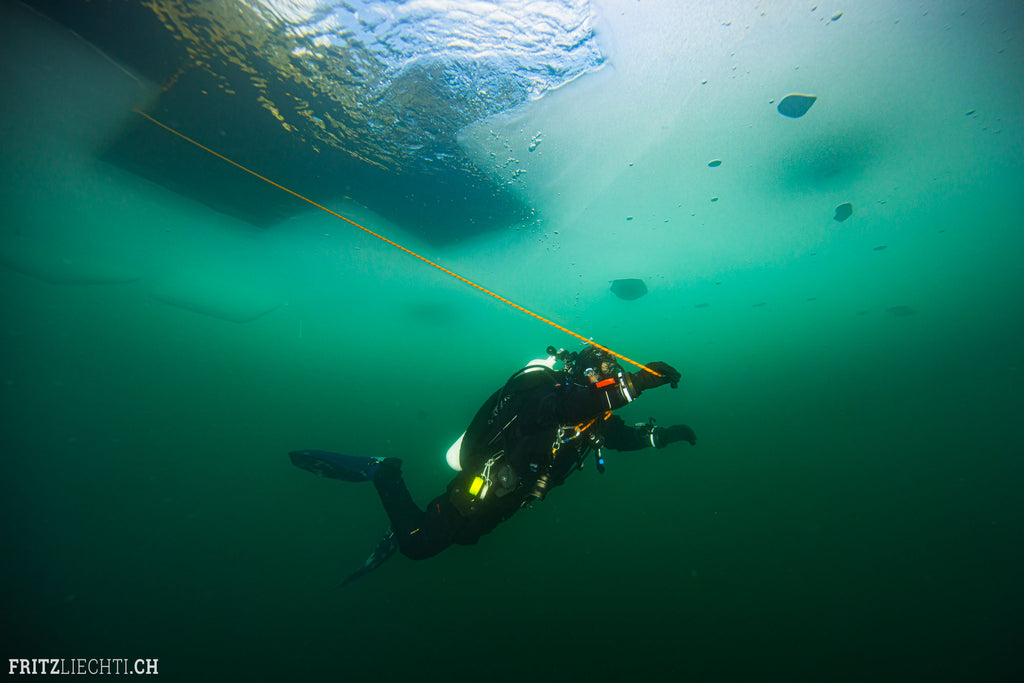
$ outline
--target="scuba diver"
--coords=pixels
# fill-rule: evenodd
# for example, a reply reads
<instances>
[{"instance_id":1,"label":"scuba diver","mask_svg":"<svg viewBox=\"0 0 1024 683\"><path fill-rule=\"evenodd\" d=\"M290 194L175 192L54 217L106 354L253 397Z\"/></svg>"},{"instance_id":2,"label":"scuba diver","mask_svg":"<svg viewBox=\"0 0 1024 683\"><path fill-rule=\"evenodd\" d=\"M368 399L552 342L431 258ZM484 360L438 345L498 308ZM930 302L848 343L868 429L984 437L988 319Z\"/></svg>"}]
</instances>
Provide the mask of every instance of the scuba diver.
<instances>
[{"instance_id":1,"label":"scuba diver","mask_svg":"<svg viewBox=\"0 0 1024 683\"><path fill-rule=\"evenodd\" d=\"M430 558L453 544L471 545L522 508L543 500L551 489L562 484L569 475L582 468L587 458L593 454L598 472L605 472L603 448L619 451L661 448L683 440L695 445L697 436L689 426L656 427L652 417L648 423L630 426L612 412L634 400L645 391L667 384L676 389L682 375L663 361L646 364L650 371L625 372L613 355L595 346L588 346L578 353L548 347L548 359L533 361L515 374L481 406L463 436L448 450L447 461L458 472L444 491L421 510L414 502L402 478L401 459L352 456L313 450L292 451L289 455L295 466L332 478L353 482L373 481L390 522L387 532L362 567L344 581L343 586L380 565L398 550L411 559ZM553 369L561 361L562 370Z\"/></svg>"}]
</instances>

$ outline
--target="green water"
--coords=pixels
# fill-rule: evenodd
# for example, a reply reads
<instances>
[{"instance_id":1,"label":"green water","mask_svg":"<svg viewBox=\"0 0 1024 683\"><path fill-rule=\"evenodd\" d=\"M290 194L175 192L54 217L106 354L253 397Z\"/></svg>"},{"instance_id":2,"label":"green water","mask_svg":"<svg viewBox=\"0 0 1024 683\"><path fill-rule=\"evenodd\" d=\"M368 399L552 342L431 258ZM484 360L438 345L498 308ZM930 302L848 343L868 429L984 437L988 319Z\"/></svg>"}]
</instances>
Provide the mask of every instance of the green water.
<instances>
[{"instance_id":1,"label":"green water","mask_svg":"<svg viewBox=\"0 0 1024 683\"><path fill-rule=\"evenodd\" d=\"M265 231L253 229L95 160L91 150L154 91L30 12L5 9L4 68L0 340L4 658L159 658L160 676L174 680L379 680L1010 681L1020 673L1024 319L1020 10L1008 2L960 8L937 2L858 17L852 7L827 27L842 45L862 45L853 58L831 55L806 84L758 81L756 49L773 43L767 27L724 49L703 96L699 77L671 103L663 83L639 67L658 55L630 51L630 16L624 7L616 72L583 79L517 118L489 123L491 135L517 144L544 130L543 157L523 155L538 221L445 248L431 248L340 196L331 205L466 275L633 358L669 361L684 373L680 389L653 391L622 411L627 420L691 424L699 445L610 456L605 476L588 469L480 542L416 564L400 556L344 591L337 584L363 561L387 524L372 487L318 479L289 465L288 450L314 448L403 458L410 488L421 503L439 493L450 477L442 456L484 399L523 362L573 340L332 219L312 212ZM766 93L804 87L820 94L806 121L782 120ZM651 293L632 303L611 296L607 281L643 276ZM465 144L486 160L487 135L468 131ZM842 201L854 203L854 215L840 225L831 216ZM670 79L687 80L697 68L682 64ZM754 73L728 80L733 60Z\"/></svg>"}]
</instances>

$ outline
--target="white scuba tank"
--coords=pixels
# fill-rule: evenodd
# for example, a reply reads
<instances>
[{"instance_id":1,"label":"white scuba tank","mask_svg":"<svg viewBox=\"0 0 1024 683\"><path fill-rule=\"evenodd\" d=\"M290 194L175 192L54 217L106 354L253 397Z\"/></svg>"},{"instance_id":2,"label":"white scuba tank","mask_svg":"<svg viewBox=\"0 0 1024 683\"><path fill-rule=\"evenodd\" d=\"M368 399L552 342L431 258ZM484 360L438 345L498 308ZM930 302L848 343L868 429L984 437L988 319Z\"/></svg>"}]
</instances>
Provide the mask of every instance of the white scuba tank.
<instances>
[{"instance_id":1,"label":"white scuba tank","mask_svg":"<svg viewBox=\"0 0 1024 683\"><path fill-rule=\"evenodd\" d=\"M446 457L447 464L455 471L461 471L460 457L461 447L465 432L447 449ZM523 372L529 372L534 368L539 369L543 367L553 370L558 360L555 356L551 355L543 359L535 359L526 364Z\"/></svg>"}]
</instances>

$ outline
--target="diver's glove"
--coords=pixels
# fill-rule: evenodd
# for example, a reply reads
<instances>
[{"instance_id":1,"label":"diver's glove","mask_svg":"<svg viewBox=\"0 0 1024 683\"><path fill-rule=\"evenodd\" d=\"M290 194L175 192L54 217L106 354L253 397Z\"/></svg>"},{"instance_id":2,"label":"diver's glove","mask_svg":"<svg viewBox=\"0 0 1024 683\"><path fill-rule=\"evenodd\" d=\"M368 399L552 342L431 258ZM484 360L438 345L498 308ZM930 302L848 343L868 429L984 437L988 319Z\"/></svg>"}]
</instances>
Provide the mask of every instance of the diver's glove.
<instances>
[{"instance_id":1,"label":"diver's glove","mask_svg":"<svg viewBox=\"0 0 1024 683\"><path fill-rule=\"evenodd\" d=\"M665 362L652 362L645 365L662 376L659 376L645 370L641 370L630 374L630 383L635 390L637 395L648 389L658 387L666 384L670 384L672 388L677 388L679 382L681 378L681 374Z\"/></svg>"},{"instance_id":2,"label":"diver's glove","mask_svg":"<svg viewBox=\"0 0 1024 683\"><path fill-rule=\"evenodd\" d=\"M652 440L659 449L676 442L681 441L686 441L695 447L696 441L696 435L693 429L686 425L677 425L666 428L655 427Z\"/></svg>"}]
</instances>

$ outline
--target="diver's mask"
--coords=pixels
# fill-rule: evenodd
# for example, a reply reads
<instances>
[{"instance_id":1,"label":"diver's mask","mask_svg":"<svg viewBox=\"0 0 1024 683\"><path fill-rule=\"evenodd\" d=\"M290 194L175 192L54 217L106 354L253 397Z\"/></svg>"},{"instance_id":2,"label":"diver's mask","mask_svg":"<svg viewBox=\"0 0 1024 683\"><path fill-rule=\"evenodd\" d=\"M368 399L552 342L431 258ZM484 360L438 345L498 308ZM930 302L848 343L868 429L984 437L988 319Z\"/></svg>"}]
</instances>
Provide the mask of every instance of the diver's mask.
<instances>
[{"instance_id":1,"label":"diver's mask","mask_svg":"<svg viewBox=\"0 0 1024 683\"><path fill-rule=\"evenodd\" d=\"M613 355L590 345L582 351L567 365L572 381L578 384L595 384L604 380L617 377L624 371Z\"/></svg>"}]
</instances>

